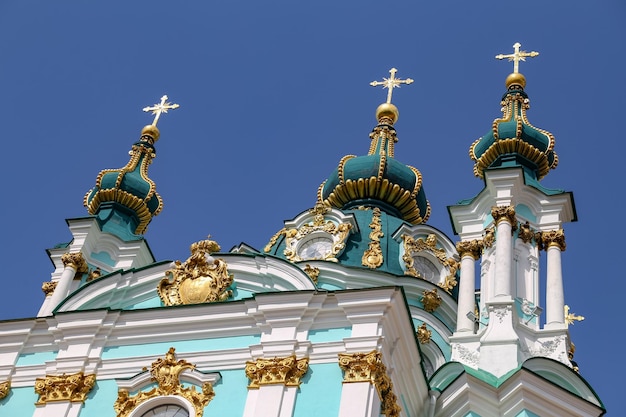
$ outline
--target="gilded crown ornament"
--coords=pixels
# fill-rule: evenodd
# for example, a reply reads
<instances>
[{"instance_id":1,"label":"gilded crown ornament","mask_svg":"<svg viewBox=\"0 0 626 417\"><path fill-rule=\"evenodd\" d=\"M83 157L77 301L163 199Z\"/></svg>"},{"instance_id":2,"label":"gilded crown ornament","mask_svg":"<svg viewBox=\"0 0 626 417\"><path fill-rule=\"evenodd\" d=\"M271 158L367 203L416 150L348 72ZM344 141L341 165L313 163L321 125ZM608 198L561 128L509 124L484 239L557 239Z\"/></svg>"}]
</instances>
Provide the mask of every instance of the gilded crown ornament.
<instances>
[{"instance_id":1,"label":"gilded crown ornament","mask_svg":"<svg viewBox=\"0 0 626 417\"><path fill-rule=\"evenodd\" d=\"M220 246L216 242L210 240L210 236L205 240L193 243L190 248L191 256L183 263L176 261L171 269L165 272L166 276L158 283L157 291L165 306L223 301L232 296L232 290L227 289L233 284L233 277L228 271L226 262L221 259L214 259L211 254L220 250Z\"/></svg>"}]
</instances>

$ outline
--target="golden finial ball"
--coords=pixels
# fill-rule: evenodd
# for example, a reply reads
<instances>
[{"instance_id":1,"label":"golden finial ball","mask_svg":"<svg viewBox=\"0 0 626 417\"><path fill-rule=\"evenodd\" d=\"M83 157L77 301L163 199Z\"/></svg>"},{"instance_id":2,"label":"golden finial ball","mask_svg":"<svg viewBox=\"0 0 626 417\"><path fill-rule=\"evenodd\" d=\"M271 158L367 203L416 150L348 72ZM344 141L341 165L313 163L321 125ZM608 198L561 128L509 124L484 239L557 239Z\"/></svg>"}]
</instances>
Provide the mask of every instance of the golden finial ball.
<instances>
[{"instance_id":1,"label":"golden finial ball","mask_svg":"<svg viewBox=\"0 0 626 417\"><path fill-rule=\"evenodd\" d=\"M145 135L150 136L153 140L153 142L155 142L159 139L160 133L159 129L156 126L152 125L148 125L143 128L141 132L141 136Z\"/></svg>"},{"instance_id":2,"label":"golden finial ball","mask_svg":"<svg viewBox=\"0 0 626 417\"><path fill-rule=\"evenodd\" d=\"M510 86L515 85L519 85L523 88L525 88L526 84L526 80L524 76L520 73L512 73L506 77L505 83L507 90Z\"/></svg>"},{"instance_id":3,"label":"golden finial ball","mask_svg":"<svg viewBox=\"0 0 626 417\"><path fill-rule=\"evenodd\" d=\"M398 120L399 116L399 112L396 106L390 103L384 103L379 105L376 111L376 119L379 121L384 118L387 118L391 120L391 124L394 124Z\"/></svg>"}]
</instances>

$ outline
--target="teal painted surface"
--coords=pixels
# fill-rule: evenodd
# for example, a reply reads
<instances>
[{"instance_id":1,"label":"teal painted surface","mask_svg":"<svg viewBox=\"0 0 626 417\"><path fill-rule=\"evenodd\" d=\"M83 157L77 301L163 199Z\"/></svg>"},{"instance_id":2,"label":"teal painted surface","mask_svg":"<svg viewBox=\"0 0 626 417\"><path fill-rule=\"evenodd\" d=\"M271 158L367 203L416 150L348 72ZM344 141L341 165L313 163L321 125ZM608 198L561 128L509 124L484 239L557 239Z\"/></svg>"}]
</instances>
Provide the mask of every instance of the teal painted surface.
<instances>
[{"instance_id":1,"label":"teal painted surface","mask_svg":"<svg viewBox=\"0 0 626 417\"><path fill-rule=\"evenodd\" d=\"M467 413L464 417L483 417L477 413L473 412L471 412Z\"/></svg>"},{"instance_id":2,"label":"teal painted surface","mask_svg":"<svg viewBox=\"0 0 626 417\"><path fill-rule=\"evenodd\" d=\"M516 415L516 417L542 417L538 415L527 410L525 410Z\"/></svg>"},{"instance_id":3,"label":"teal painted surface","mask_svg":"<svg viewBox=\"0 0 626 417\"><path fill-rule=\"evenodd\" d=\"M446 321L443 316L442 316L436 311L429 314L431 314L432 315L442 322L445 326L446 328L452 332L454 331L454 327L452 323ZM412 298L407 298L407 304L410 306L416 307L421 309L424 310L424 306L423 305L418 299Z\"/></svg>"},{"instance_id":4,"label":"teal painted surface","mask_svg":"<svg viewBox=\"0 0 626 417\"><path fill-rule=\"evenodd\" d=\"M532 222L536 221L536 217L531 211L529 207L523 204L518 204L515 208L515 212L520 215Z\"/></svg>"},{"instance_id":5,"label":"teal painted surface","mask_svg":"<svg viewBox=\"0 0 626 417\"><path fill-rule=\"evenodd\" d=\"M103 263L112 267L116 266L115 265L115 262L110 256L107 252L101 251L102 252L95 253L91 253L91 258L99 261Z\"/></svg>"},{"instance_id":6,"label":"teal painted surface","mask_svg":"<svg viewBox=\"0 0 626 417\"><path fill-rule=\"evenodd\" d=\"M138 310L142 309L158 307L162 307L163 305L162 301L161 301L160 297L156 296L152 298L136 304L125 307L124 310Z\"/></svg>"},{"instance_id":7,"label":"teal painted surface","mask_svg":"<svg viewBox=\"0 0 626 417\"><path fill-rule=\"evenodd\" d=\"M47 361L51 361L55 360L57 355L57 351L52 351L48 352L28 353L19 355L16 365L17 367L21 366L34 365L38 365L43 364Z\"/></svg>"},{"instance_id":8,"label":"teal painted surface","mask_svg":"<svg viewBox=\"0 0 626 417\"><path fill-rule=\"evenodd\" d=\"M82 416L115 417L116 415L113 406L117 398L118 392L118 386L115 380L98 380L93 388L90 392L81 412Z\"/></svg>"},{"instance_id":9,"label":"teal painted surface","mask_svg":"<svg viewBox=\"0 0 626 417\"><path fill-rule=\"evenodd\" d=\"M331 291L341 290L344 289L338 286L326 283L320 282L317 287L320 289Z\"/></svg>"},{"instance_id":10,"label":"teal painted surface","mask_svg":"<svg viewBox=\"0 0 626 417\"><path fill-rule=\"evenodd\" d=\"M241 336L200 340L194 340L170 342L163 342L147 344L110 347L103 349L102 360L125 358L150 355L163 355L168 351L170 347L175 347L177 355L181 355L185 352L190 352L220 350L226 349L241 348L260 343L260 335L252 336Z\"/></svg>"},{"instance_id":11,"label":"teal painted surface","mask_svg":"<svg viewBox=\"0 0 626 417\"><path fill-rule=\"evenodd\" d=\"M0 401L0 415L8 417L31 417L35 411L35 403L38 399L38 395L34 392L34 387L29 387L11 388L10 392L7 397Z\"/></svg>"},{"instance_id":12,"label":"teal painted surface","mask_svg":"<svg viewBox=\"0 0 626 417\"><path fill-rule=\"evenodd\" d=\"M351 327L346 327L342 328L337 328L317 330L313 330L309 332L308 336L308 340L314 343L326 342L335 341L340 341L344 339L342 338L350 337L351 333Z\"/></svg>"},{"instance_id":13,"label":"teal painted surface","mask_svg":"<svg viewBox=\"0 0 626 417\"><path fill-rule=\"evenodd\" d=\"M236 289L234 290L233 299L231 300L239 300L251 298L253 297L255 293L248 291L244 290Z\"/></svg>"},{"instance_id":14,"label":"teal painted surface","mask_svg":"<svg viewBox=\"0 0 626 417\"><path fill-rule=\"evenodd\" d=\"M299 417L324 416L334 416L338 415L339 407L341 396L343 376L342 372L337 363L331 363L327 364L322 364L310 365L307 373L304 377L298 393L296 399L295 407L293 417Z\"/></svg>"},{"instance_id":15,"label":"teal painted surface","mask_svg":"<svg viewBox=\"0 0 626 417\"><path fill-rule=\"evenodd\" d=\"M241 417L244 411L247 394L249 381L245 374L245 372L242 368L241 370L230 370L224 371L220 370L221 378L214 386L215 397L208 405L205 409L204 416L234 417Z\"/></svg>"}]
</instances>

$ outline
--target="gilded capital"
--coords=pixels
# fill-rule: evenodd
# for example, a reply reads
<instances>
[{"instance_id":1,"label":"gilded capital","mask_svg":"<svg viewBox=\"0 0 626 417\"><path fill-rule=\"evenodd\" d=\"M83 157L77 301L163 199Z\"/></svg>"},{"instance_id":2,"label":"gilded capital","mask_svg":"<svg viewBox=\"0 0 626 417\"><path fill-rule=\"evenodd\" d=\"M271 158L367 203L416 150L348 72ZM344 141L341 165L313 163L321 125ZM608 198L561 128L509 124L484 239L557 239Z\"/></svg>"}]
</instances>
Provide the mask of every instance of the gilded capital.
<instances>
[{"instance_id":1,"label":"gilded capital","mask_svg":"<svg viewBox=\"0 0 626 417\"><path fill-rule=\"evenodd\" d=\"M381 408L380 413L388 417L396 417L400 415L401 408L398 404L397 397L393 391L393 385L390 377L388 376L386 367L382 361L382 354L375 350L368 353L339 354L339 366L344 372L344 378L343 383L368 382L375 386L381 400Z\"/></svg>"},{"instance_id":2,"label":"gilded capital","mask_svg":"<svg viewBox=\"0 0 626 417\"><path fill-rule=\"evenodd\" d=\"M1 400L7 397L9 393L11 388L11 384L10 381L6 381L1 383L0 384L0 400Z\"/></svg>"},{"instance_id":3,"label":"gilded capital","mask_svg":"<svg viewBox=\"0 0 626 417\"><path fill-rule=\"evenodd\" d=\"M541 240L542 248L546 249L552 246L558 247L562 251L566 250L565 238L563 228L558 230L549 231L545 232L541 232Z\"/></svg>"},{"instance_id":4,"label":"gilded capital","mask_svg":"<svg viewBox=\"0 0 626 417\"><path fill-rule=\"evenodd\" d=\"M295 355L286 357L269 359L260 358L254 361L247 361L245 369L246 375L250 380L249 389L255 389L263 385L281 384L287 386L292 386L299 387L302 378L308 370L309 358L297 359Z\"/></svg>"},{"instance_id":5,"label":"gilded capital","mask_svg":"<svg viewBox=\"0 0 626 417\"><path fill-rule=\"evenodd\" d=\"M94 386L96 381L95 374L85 375L82 371L77 373L68 375L64 374L57 376L48 375L44 378L37 378L34 387L35 391L39 396L39 400L34 404L39 405L44 405L51 402L60 402L64 401L73 402L84 402L88 394Z\"/></svg>"},{"instance_id":6,"label":"gilded capital","mask_svg":"<svg viewBox=\"0 0 626 417\"><path fill-rule=\"evenodd\" d=\"M46 296L47 296L51 295L54 291L58 283L58 281L48 281L42 283L42 290Z\"/></svg>"},{"instance_id":7,"label":"gilded capital","mask_svg":"<svg viewBox=\"0 0 626 417\"><path fill-rule=\"evenodd\" d=\"M496 225L502 221L506 221L511 225L516 225L516 221L515 210L513 206L493 206L491 210L491 214L493 218Z\"/></svg>"},{"instance_id":8,"label":"gilded capital","mask_svg":"<svg viewBox=\"0 0 626 417\"><path fill-rule=\"evenodd\" d=\"M81 252L77 252L73 253L66 253L62 255L61 260L65 267L69 267L73 269L78 273L82 274L88 272L88 267L86 261L85 261Z\"/></svg>"},{"instance_id":9,"label":"gilded capital","mask_svg":"<svg viewBox=\"0 0 626 417\"><path fill-rule=\"evenodd\" d=\"M456 247L457 251L458 251L461 258L468 256L472 256L474 260L478 260L481 255L483 247L483 242L478 240L472 240L470 241L461 241L457 242Z\"/></svg>"},{"instance_id":10,"label":"gilded capital","mask_svg":"<svg viewBox=\"0 0 626 417\"><path fill-rule=\"evenodd\" d=\"M151 366L150 371L152 379L159 385L147 391L141 391L134 395L130 395L128 391L124 389L119 390L118 397L113 406L117 417L128 417L135 408L144 402L152 398L169 395L182 397L189 401L194 407L196 417L202 417L204 409L209 403L214 398L215 394L211 383L207 382L201 387L201 391L197 391L195 386L188 387L184 387L180 379L181 373L185 370L194 370L196 366L183 359L178 360L175 354L175 350L172 346L163 358L158 358Z\"/></svg>"}]
</instances>

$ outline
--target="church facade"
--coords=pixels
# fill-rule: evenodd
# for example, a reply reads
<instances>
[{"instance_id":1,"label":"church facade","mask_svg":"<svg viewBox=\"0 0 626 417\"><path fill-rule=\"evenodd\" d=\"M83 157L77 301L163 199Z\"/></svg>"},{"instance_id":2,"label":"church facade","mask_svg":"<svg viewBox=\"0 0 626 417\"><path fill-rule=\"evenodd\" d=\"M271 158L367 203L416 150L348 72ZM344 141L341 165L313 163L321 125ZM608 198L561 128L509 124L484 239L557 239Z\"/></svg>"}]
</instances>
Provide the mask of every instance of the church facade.
<instances>
[{"instance_id":1,"label":"church facade","mask_svg":"<svg viewBox=\"0 0 626 417\"><path fill-rule=\"evenodd\" d=\"M484 180L484 188L475 196L448 207L456 239L427 224L431 210L419 170L395 159L397 109L392 102L393 88L413 81L397 78L395 69L382 81L371 83L388 89L387 101L378 107L368 153L345 156L317 191L317 203L285 222L262 249L242 244L226 252L211 238L191 244L189 258L173 262L155 260L143 232L164 205L148 172L160 134L156 124L163 113L178 107L163 96L160 103L145 109L155 115L153 123L143 128L124 168L102 170L83 201L89 216L67 220L72 239L47 251L56 269L42 287L46 296L36 318L0 321L0 415L23 417L65 416L140 417L156 416L287 417L329 416L348 417L521 417L604 416L604 405L578 371L567 325L579 318L570 313L564 299L561 254L565 249L564 224L577 220L572 193L543 187L540 180L559 164L553 135L533 126L527 118L526 78L519 72L519 61L536 53L522 52L516 43L513 54L500 56L514 62L514 72L507 77L501 117L494 121L491 130L470 146L475 175Z\"/></svg>"}]
</instances>

